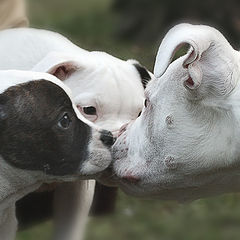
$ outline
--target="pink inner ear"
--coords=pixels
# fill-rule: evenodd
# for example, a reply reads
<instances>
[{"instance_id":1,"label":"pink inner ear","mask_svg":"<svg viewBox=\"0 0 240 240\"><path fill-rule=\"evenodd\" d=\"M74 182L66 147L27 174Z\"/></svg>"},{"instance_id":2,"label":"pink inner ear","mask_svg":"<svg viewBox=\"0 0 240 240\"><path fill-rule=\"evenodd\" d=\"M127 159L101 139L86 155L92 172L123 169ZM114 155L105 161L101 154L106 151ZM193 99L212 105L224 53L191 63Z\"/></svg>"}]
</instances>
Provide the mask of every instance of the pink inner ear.
<instances>
[{"instance_id":1,"label":"pink inner ear","mask_svg":"<svg viewBox=\"0 0 240 240\"><path fill-rule=\"evenodd\" d=\"M194 86L194 82L190 76L185 82L186 85L190 87L193 87Z\"/></svg>"},{"instance_id":2,"label":"pink inner ear","mask_svg":"<svg viewBox=\"0 0 240 240\"><path fill-rule=\"evenodd\" d=\"M81 112L82 112L82 108L78 103L77 105L77 109Z\"/></svg>"},{"instance_id":3,"label":"pink inner ear","mask_svg":"<svg viewBox=\"0 0 240 240\"><path fill-rule=\"evenodd\" d=\"M57 77L58 78L63 81L64 80L67 78L68 72L65 66L61 66L59 67L51 74Z\"/></svg>"},{"instance_id":4,"label":"pink inner ear","mask_svg":"<svg viewBox=\"0 0 240 240\"><path fill-rule=\"evenodd\" d=\"M198 59L198 55L196 53L194 49L193 49L185 61L184 60L183 66L184 68L188 68L188 66L192 63L197 59Z\"/></svg>"}]
</instances>

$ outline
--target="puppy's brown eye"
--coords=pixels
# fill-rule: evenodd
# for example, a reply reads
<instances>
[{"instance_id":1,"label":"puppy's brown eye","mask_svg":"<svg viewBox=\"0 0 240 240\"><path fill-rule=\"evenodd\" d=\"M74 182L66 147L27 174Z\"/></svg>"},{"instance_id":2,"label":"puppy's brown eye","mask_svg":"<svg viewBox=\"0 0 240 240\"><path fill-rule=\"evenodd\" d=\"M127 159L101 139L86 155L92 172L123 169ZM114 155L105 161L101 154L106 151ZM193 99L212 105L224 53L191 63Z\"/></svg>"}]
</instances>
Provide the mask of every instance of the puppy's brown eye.
<instances>
[{"instance_id":1,"label":"puppy's brown eye","mask_svg":"<svg viewBox=\"0 0 240 240\"><path fill-rule=\"evenodd\" d=\"M90 107L83 107L83 112L88 115L96 115L96 108L92 106L88 106Z\"/></svg>"},{"instance_id":2,"label":"puppy's brown eye","mask_svg":"<svg viewBox=\"0 0 240 240\"><path fill-rule=\"evenodd\" d=\"M59 128L60 127L64 129L65 129L69 128L71 121L71 120L67 113L65 114L64 115L59 121L58 124Z\"/></svg>"},{"instance_id":3,"label":"puppy's brown eye","mask_svg":"<svg viewBox=\"0 0 240 240\"><path fill-rule=\"evenodd\" d=\"M139 118L142 112L141 110L138 115Z\"/></svg>"}]
</instances>

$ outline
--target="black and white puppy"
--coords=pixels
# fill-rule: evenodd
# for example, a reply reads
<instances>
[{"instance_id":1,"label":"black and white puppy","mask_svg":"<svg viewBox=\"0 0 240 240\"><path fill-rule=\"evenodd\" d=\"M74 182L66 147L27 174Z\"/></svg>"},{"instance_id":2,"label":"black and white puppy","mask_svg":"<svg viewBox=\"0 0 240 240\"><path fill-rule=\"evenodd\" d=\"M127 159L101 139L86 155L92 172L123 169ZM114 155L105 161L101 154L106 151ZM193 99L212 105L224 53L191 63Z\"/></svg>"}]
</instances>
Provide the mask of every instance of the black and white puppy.
<instances>
[{"instance_id":1,"label":"black and white puppy","mask_svg":"<svg viewBox=\"0 0 240 240\"><path fill-rule=\"evenodd\" d=\"M113 137L106 131L101 132L94 125L83 117L72 102L70 90L59 80L54 76L44 73L39 73L11 70L13 71L0 71L0 143L0 240L7 240L14 239L17 226L15 215L15 202L28 193L36 189L44 182L73 180L82 176L91 175L100 171L107 167L111 160L111 157L108 148L112 143Z\"/></svg>"}]
</instances>

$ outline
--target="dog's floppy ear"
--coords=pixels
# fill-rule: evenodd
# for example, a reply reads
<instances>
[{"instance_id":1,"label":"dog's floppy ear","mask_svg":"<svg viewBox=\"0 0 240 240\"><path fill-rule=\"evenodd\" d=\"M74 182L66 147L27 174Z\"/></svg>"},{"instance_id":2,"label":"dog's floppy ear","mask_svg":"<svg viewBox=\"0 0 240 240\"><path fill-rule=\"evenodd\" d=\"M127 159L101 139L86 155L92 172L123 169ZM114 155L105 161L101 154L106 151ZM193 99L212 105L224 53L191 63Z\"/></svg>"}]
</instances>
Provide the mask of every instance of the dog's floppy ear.
<instances>
[{"instance_id":1,"label":"dog's floppy ear","mask_svg":"<svg viewBox=\"0 0 240 240\"><path fill-rule=\"evenodd\" d=\"M182 67L187 69L190 77L184 81L184 85L189 89L193 90L198 88L201 84L204 77L205 88L211 88L218 95L223 95L231 91L231 89L234 84L230 78L232 75L231 71L236 64L237 55L235 51L219 31L211 27L202 25L180 24L171 29L166 35L161 44L158 51L154 68L154 74L158 78L164 74L171 62L177 50L185 44L189 44L190 48L187 54L182 58L184 58Z\"/></svg>"},{"instance_id":2,"label":"dog's floppy ear","mask_svg":"<svg viewBox=\"0 0 240 240\"><path fill-rule=\"evenodd\" d=\"M143 66L137 61L132 59L130 59L126 61L128 62L134 66L139 74L139 75L141 79L142 84L144 88L145 89L147 85L147 84L152 78L151 73Z\"/></svg>"},{"instance_id":3,"label":"dog's floppy ear","mask_svg":"<svg viewBox=\"0 0 240 240\"><path fill-rule=\"evenodd\" d=\"M67 78L72 74L78 70L86 67L85 63L87 62L86 58L85 60L76 57L64 55L63 53L53 52L51 52L42 59L39 63L35 65L32 71L43 72L49 73L55 76L61 80L65 80Z\"/></svg>"}]
</instances>

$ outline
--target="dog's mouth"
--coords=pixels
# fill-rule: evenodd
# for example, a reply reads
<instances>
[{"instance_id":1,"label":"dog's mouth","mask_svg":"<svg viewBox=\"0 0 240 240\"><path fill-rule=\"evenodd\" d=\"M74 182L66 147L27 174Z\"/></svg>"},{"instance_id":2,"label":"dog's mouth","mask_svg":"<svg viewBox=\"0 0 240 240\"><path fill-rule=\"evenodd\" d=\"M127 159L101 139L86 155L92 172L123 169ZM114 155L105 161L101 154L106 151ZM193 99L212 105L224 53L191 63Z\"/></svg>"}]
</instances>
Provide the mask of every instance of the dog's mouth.
<instances>
[{"instance_id":1,"label":"dog's mouth","mask_svg":"<svg viewBox=\"0 0 240 240\"><path fill-rule=\"evenodd\" d=\"M112 165L111 165L103 171L97 174L95 177L98 181L104 185L106 185L112 187L117 186L119 181L119 180L117 176L113 170Z\"/></svg>"},{"instance_id":2,"label":"dog's mouth","mask_svg":"<svg viewBox=\"0 0 240 240\"><path fill-rule=\"evenodd\" d=\"M109 186L120 186L118 187L129 185L138 185L142 182L142 178L134 174L130 171L126 171L122 174L118 173L114 167L112 163L110 166L100 173L97 174L96 179L103 184Z\"/></svg>"},{"instance_id":3,"label":"dog's mouth","mask_svg":"<svg viewBox=\"0 0 240 240\"><path fill-rule=\"evenodd\" d=\"M126 174L128 175L125 175L120 178L122 182L129 184L136 184L140 183L141 179L141 178L135 175L131 174Z\"/></svg>"}]
</instances>

